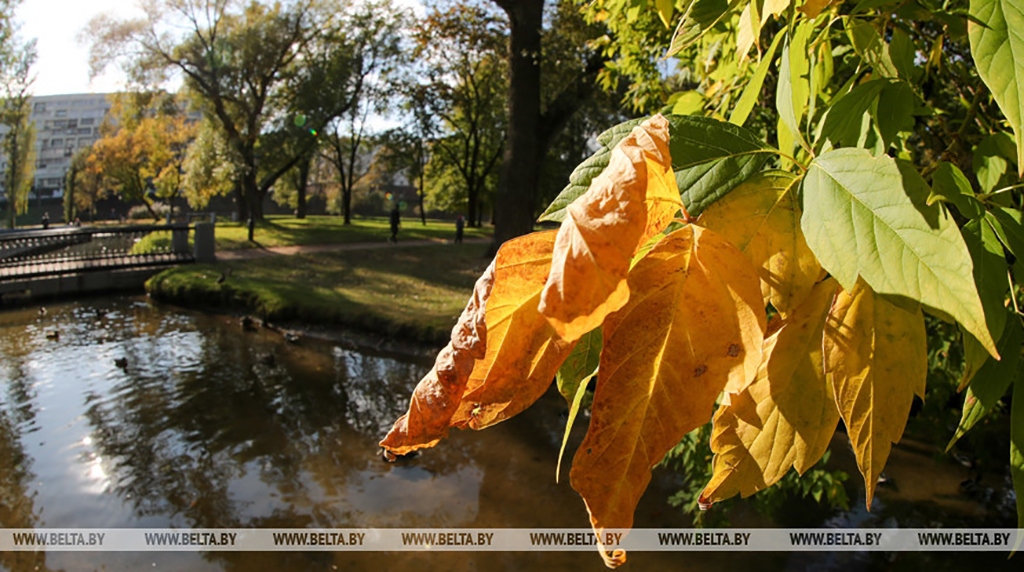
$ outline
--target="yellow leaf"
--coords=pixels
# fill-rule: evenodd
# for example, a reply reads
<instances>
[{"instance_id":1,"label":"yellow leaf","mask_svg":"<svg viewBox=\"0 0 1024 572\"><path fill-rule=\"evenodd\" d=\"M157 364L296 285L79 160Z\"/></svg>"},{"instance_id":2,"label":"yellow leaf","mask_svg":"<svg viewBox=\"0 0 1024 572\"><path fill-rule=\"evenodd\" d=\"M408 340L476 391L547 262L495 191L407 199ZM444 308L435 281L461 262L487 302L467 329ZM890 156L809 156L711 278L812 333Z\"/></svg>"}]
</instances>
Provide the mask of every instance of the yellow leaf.
<instances>
[{"instance_id":1,"label":"yellow leaf","mask_svg":"<svg viewBox=\"0 0 1024 572\"><path fill-rule=\"evenodd\" d=\"M838 286L834 279L829 279L815 286L811 294L764 342L762 361L755 381L746 389L731 399L731 405L721 405L715 414L711 448L714 452L713 476L701 495L702 504L720 501L738 494L746 497L773 485L793 467L801 474L819 460L826 451L839 420L833 389L824 375L822 357L823 327Z\"/></svg>"},{"instance_id":2,"label":"yellow leaf","mask_svg":"<svg viewBox=\"0 0 1024 572\"><path fill-rule=\"evenodd\" d=\"M695 226L686 226L663 239L629 272L629 288L634 292L625 307L608 317L603 329L605 338L589 430L573 459L571 484L585 500L595 532L608 528L630 528L636 504L649 482L651 469L688 432L710 420L715 400L724 389L742 390L757 374L766 320L755 270L739 250L714 232Z\"/></svg>"},{"instance_id":3,"label":"yellow leaf","mask_svg":"<svg viewBox=\"0 0 1024 572\"><path fill-rule=\"evenodd\" d=\"M757 0L751 0L747 5L741 14L736 38L737 48L737 52L740 56L741 63L747 56L751 47L756 44L760 34L761 24L761 19L758 13L757 4Z\"/></svg>"},{"instance_id":4,"label":"yellow leaf","mask_svg":"<svg viewBox=\"0 0 1024 572\"><path fill-rule=\"evenodd\" d=\"M825 371L834 388L837 405L848 432L866 487L866 502L869 510L878 476L883 469L891 448L902 436L914 395L924 396L927 368L926 336L923 316L920 310L909 311L878 296L860 279L852 293L840 290L825 326L823 346Z\"/></svg>"},{"instance_id":5,"label":"yellow leaf","mask_svg":"<svg viewBox=\"0 0 1024 572\"><path fill-rule=\"evenodd\" d=\"M656 10L662 22L667 29L671 29L672 18L674 10L674 0L656 0L655 4Z\"/></svg>"},{"instance_id":6,"label":"yellow leaf","mask_svg":"<svg viewBox=\"0 0 1024 572\"><path fill-rule=\"evenodd\" d=\"M514 416L534 403L550 386L559 368L570 353L574 344L562 340L538 310L539 296L548 276L556 231L535 233L505 242L495 259L494 286L487 303L486 318L488 340L486 355L476 363L467 383L461 404L452 419L452 426L482 429Z\"/></svg>"},{"instance_id":7,"label":"yellow leaf","mask_svg":"<svg viewBox=\"0 0 1024 572\"><path fill-rule=\"evenodd\" d=\"M796 192L798 177L782 172L768 172L756 175L742 184L703 212L697 223L719 233L739 247L752 261L758 269L764 300L785 316L808 296L821 272L821 267L805 240L800 227L801 210Z\"/></svg>"},{"instance_id":8,"label":"yellow leaf","mask_svg":"<svg viewBox=\"0 0 1024 572\"><path fill-rule=\"evenodd\" d=\"M607 315L624 306L630 295L626 279L632 257L640 246L664 229L682 205L672 169L668 145L669 133L667 120L658 114L638 126L613 149L609 164L591 184L590 188L570 205L556 239L550 276L541 295L540 310L563 339L572 342L599 326Z\"/></svg>"},{"instance_id":9,"label":"yellow leaf","mask_svg":"<svg viewBox=\"0 0 1024 572\"><path fill-rule=\"evenodd\" d=\"M415 389L407 413L398 419L390 431L380 443L389 458L409 453L418 449L432 447L448 434L451 420L459 405L475 361L484 357L487 343L485 308L493 286L495 263L493 262L476 283L472 296L452 332L451 341L437 356L434 367L419 383Z\"/></svg>"},{"instance_id":10,"label":"yellow leaf","mask_svg":"<svg viewBox=\"0 0 1024 572\"><path fill-rule=\"evenodd\" d=\"M789 7L791 0L765 0L761 17L761 23L762 27L767 22L768 18L773 16L777 18L781 14Z\"/></svg>"},{"instance_id":11,"label":"yellow leaf","mask_svg":"<svg viewBox=\"0 0 1024 572\"><path fill-rule=\"evenodd\" d=\"M826 8L832 3L832 0L806 0L803 5L798 8L798 10L804 13L808 18L812 19L816 18Z\"/></svg>"}]
</instances>

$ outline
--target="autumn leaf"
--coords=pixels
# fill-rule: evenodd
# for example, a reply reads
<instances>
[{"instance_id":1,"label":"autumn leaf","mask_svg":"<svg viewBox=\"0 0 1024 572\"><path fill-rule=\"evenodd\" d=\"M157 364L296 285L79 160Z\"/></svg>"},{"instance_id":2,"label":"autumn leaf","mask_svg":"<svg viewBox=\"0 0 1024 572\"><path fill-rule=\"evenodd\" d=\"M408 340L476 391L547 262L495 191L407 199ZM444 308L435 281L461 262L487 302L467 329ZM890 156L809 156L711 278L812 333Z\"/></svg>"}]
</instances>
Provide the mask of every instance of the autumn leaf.
<instances>
[{"instance_id":1,"label":"autumn leaf","mask_svg":"<svg viewBox=\"0 0 1024 572\"><path fill-rule=\"evenodd\" d=\"M745 497L772 486L793 467L802 474L819 460L826 451L839 420L833 390L823 371L822 339L824 324L838 286L833 278L816 285L809 297L764 341L762 361L756 379L743 391L731 398L731 404L721 405L715 414L711 448L715 453L712 478L701 495L701 504L709 504L740 494Z\"/></svg>"},{"instance_id":2,"label":"autumn leaf","mask_svg":"<svg viewBox=\"0 0 1024 572\"><path fill-rule=\"evenodd\" d=\"M448 434L450 427L481 429L511 417L528 407L549 387L556 372L572 348L571 344L560 339L547 321L537 310L538 299L549 271L556 231L547 231L524 236L506 242L499 250L493 262L478 282L472 298L454 330L451 343L439 354L434 368L418 385L414 392L408 413L399 419L380 445L391 455L398 455L433 446Z\"/></svg>"},{"instance_id":3,"label":"autumn leaf","mask_svg":"<svg viewBox=\"0 0 1024 572\"><path fill-rule=\"evenodd\" d=\"M736 247L712 231L691 225L674 232L657 244L628 274L629 288L633 293L625 307L609 316L603 327L605 338L589 430L575 455L571 471L571 484L585 500L595 532L608 528L630 528L636 504L651 479L650 471L684 435L710 420L715 400L727 386L739 392L755 377L766 323L757 274L747 258ZM606 554L606 564L616 565Z\"/></svg>"},{"instance_id":4,"label":"autumn leaf","mask_svg":"<svg viewBox=\"0 0 1024 572\"><path fill-rule=\"evenodd\" d=\"M540 298L540 310L563 339L572 342L601 325L607 315L625 305L629 295L626 277L632 257L640 245L663 230L682 205L673 174L668 145L668 121L657 114L635 128L613 149L608 167L594 179L588 191L570 204L555 241L551 272Z\"/></svg>"},{"instance_id":5,"label":"autumn leaf","mask_svg":"<svg viewBox=\"0 0 1024 572\"><path fill-rule=\"evenodd\" d=\"M806 0L803 5L797 8L797 9L805 14L809 19L813 19L820 15L822 11L830 5L832 0Z\"/></svg>"},{"instance_id":6,"label":"autumn leaf","mask_svg":"<svg viewBox=\"0 0 1024 572\"><path fill-rule=\"evenodd\" d=\"M758 11L758 7L757 2L750 2L744 9L740 17L736 40L737 46L737 54L739 54L741 63L749 53L751 47L758 44L758 39L760 35L762 18Z\"/></svg>"},{"instance_id":7,"label":"autumn leaf","mask_svg":"<svg viewBox=\"0 0 1024 572\"><path fill-rule=\"evenodd\" d=\"M449 344L439 352L433 368L419 383L413 393L407 413L397 420L390 431L380 443L389 459L423 448L432 447L448 434L451 419L459 405L475 361L484 357L487 343L485 312L488 299L492 291L496 265L493 261L476 283L472 296L453 330Z\"/></svg>"},{"instance_id":8,"label":"autumn leaf","mask_svg":"<svg viewBox=\"0 0 1024 572\"><path fill-rule=\"evenodd\" d=\"M876 294L860 279L851 293L841 289L826 323L824 333L824 364L826 375L834 387L837 406L848 432L866 488L866 505L870 509L876 483L894 443L901 438L909 413L914 394L924 397L927 368L926 336L923 316L920 310L911 312Z\"/></svg>"},{"instance_id":9,"label":"autumn leaf","mask_svg":"<svg viewBox=\"0 0 1024 572\"><path fill-rule=\"evenodd\" d=\"M493 289L486 307L487 342L486 355L476 363L467 383L462 402L451 419L452 426L482 429L514 416L528 407L546 391L574 345L561 339L546 319L538 312L538 302L549 273L556 231L546 231L523 236L506 242L499 251L495 260Z\"/></svg>"},{"instance_id":10,"label":"autumn leaf","mask_svg":"<svg viewBox=\"0 0 1024 572\"><path fill-rule=\"evenodd\" d=\"M702 213L698 224L719 233L743 251L758 269L764 300L785 316L808 296L821 272L821 267L805 241L800 226L801 211L795 189L800 179L790 174L778 171L758 174L739 186Z\"/></svg>"}]
</instances>

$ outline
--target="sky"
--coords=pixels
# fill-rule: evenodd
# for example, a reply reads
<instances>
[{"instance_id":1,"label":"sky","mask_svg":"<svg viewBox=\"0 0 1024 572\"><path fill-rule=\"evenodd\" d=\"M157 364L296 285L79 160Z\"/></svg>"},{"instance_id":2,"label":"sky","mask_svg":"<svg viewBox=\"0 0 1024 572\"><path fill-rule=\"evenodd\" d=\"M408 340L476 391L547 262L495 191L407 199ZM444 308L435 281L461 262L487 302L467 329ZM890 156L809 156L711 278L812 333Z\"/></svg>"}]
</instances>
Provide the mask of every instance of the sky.
<instances>
[{"instance_id":1,"label":"sky","mask_svg":"<svg viewBox=\"0 0 1024 572\"><path fill-rule=\"evenodd\" d=\"M112 69L91 82L89 78L88 59L88 45L78 43L77 38L80 32L93 17L105 12L120 18L127 18L142 15L134 0L23 0L17 11L17 20L22 24L21 35L23 39L36 38L38 57L35 67L36 77L32 92L35 96L80 93L106 93L120 90L124 84L123 75ZM400 4L418 8L419 0L399 0Z\"/></svg>"},{"instance_id":2,"label":"sky","mask_svg":"<svg viewBox=\"0 0 1024 572\"><path fill-rule=\"evenodd\" d=\"M123 80L118 73L111 71L90 82L88 64L88 45L78 44L77 37L91 17L106 12L121 17L129 17L138 14L134 0L24 0L16 13L17 19L21 24L21 35L23 39L36 38L38 57L35 67L36 78L32 91L36 95L45 95L83 93L102 93L116 91L123 86Z\"/></svg>"}]
</instances>

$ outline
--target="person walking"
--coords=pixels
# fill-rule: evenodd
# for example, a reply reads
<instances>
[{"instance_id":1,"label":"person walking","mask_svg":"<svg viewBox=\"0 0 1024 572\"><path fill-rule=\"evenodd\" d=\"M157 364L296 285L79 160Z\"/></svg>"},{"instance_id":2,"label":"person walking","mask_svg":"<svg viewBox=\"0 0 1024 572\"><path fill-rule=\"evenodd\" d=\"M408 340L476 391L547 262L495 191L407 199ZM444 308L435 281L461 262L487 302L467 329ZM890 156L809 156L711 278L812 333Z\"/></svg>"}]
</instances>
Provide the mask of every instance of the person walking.
<instances>
[{"instance_id":1,"label":"person walking","mask_svg":"<svg viewBox=\"0 0 1024 572\"><path fill-rule=\"evenodd\" d=\"M400 213L398 205L396 203L391 211L389 218L391 234L389 241L393 243L397 243L397 235L400 225Z\"/></svg>"},{"instance_id":2,"label":"person walking","mask_svg":"<svg viewBox=\"0 0 1024 572\"><path fill-rule=\"evenodd\" d=\"M465 222L463 215L459 214L456 219L455 223L456 227L455 243L460 245L463 241Z\"/></svg>"}]
</instances>

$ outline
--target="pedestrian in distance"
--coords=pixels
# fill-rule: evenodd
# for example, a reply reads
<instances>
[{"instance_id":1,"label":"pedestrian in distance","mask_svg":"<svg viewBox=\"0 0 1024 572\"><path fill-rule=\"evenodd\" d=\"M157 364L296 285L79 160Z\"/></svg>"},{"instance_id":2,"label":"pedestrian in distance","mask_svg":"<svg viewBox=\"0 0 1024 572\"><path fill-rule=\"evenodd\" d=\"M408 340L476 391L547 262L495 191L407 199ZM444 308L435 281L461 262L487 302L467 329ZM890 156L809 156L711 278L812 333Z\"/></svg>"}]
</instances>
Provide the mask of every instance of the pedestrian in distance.
<instances>
[{"instance_id":1,"label":"pedestrian in distance","mask_svg":"<svg viewBox=\"0 0 1024 572\"><path fill-rule=\"evenodd\" d=\"M389 218L391 234L389 242L397 243L397 236L400 225L400 213L398 205L396 204L391 211Z\"/></svg>"},{"instance_id":2,"label":"pedestrian in distance","mask_svg":"<svg viewBox=\"0 0 1024 572\"><path fill-rule=\"evenodd\" d=\"M455 243L460 245L463 241L465 222L463 215L459 214L456 219L455 223L456 229Z\"/></svg>"},{"instance_id":3,"label":"pedestrian in distance","mask_svg":"<svg viewBox=\"0 0 1024 572\"><path fill-rule=\"evenodd\" d=\"M44 212L42 215L41 223L44 230L48 229L49 225L49 219L48 212Z\"/></svg>"}]
</instances>

